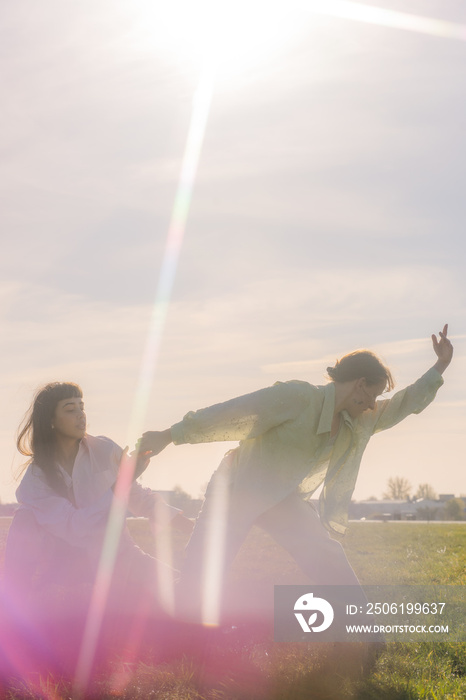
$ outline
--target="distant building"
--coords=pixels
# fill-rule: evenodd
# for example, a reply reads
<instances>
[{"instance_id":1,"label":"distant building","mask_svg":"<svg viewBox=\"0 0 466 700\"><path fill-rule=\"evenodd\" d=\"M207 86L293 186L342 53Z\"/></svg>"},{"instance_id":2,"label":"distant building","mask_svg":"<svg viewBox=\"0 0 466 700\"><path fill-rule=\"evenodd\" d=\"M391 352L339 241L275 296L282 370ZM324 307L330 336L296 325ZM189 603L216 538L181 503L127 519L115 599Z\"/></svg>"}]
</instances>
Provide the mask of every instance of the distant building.
<instances>
[{"instance_id":1,"label":"distant building","mask_svg":"<svg viewBox=\"0 0 466 700\"><path fill-rule=\"evenodd\" d=\"M197 517L203 503L203 499L197 499L193 498L188 494L179 490L157 490L157 493L170 505L180 509L186 517L193 518Z\"/></svg>"},{"instance_id":2,"label":"distant building","mask_svg":"<svg viewBox=\"0 0 466 700\"><path fill-rule=\"evenodd\" d=\"M364 519L371 520L441 520L445 519L445 504L456 496L450 494L441 494L437 500L424 499L386 500L372 500L351 502L349 510L349 519L358 520ZM464 504L466 514L466 497L460 497Z\"/></svg>"},{"instance_id":3,"label":"distant building","mask_svg":"<svg viewBox=\"0 0 466 700\"><path fill-rule=\"evenodd\" d=\"M390 500L378 500L351 502L349 510L349 518L357 520L363 519L374 520L411 520L416 519L416 503L406 500Z\"/></svg>"}]
</instances>

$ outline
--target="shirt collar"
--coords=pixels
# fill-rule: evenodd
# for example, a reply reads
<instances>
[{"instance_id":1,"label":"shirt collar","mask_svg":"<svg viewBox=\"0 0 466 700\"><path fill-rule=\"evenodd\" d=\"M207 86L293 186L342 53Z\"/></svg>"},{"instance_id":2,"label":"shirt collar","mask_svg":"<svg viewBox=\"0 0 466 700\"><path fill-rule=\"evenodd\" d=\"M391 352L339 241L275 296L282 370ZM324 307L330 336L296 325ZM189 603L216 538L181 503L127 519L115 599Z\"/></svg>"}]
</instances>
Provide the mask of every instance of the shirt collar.
<instances>
[{"instance_id":1,"label":"shirt collar","mask_svg":"<svg viewBox=\"0 0 466 700\"><path fill-rule=\"evenodd\" d=\"M346 410L341 410L341 415L346 425L352 430L354 430L354 426L355 424L354 419L349 414Z\"/></svg>"},{"instance_id":2,"label":"shirt collar","mask_svg":"<svg viewBox=\"0 0 466 700\"><path fill-rule=\"evenodd\" d=\"M335 386L333 382L329 382L324 388L324 400L317 431L318 435L331 431L333 417L335 404Z\"/></svg>"},{"instance_id":3,"label":"shirt collar","mask_svg":"<svg viewBox=\"0 0 466 700\"><path fill-rule=\"evenodd\" d=\"M59 469L64 479L66 486L69 487L73 484L73 479L71 475L58 463ZM86 434L83 438L81 438L77 454L75 460L75 465L83 448L88 450L88 446L86 438Z\"/></svg>"},{"instance_id":4,"label":"shirt collar","mask_svg":"<svg viewBox=\"0 0 466 700\"><path fill-rule=\"evenodd\" d=\"M334 382L329 382L324 388L324 401L317 432L318 435L331 431L332 424L335 407L335 386ZM353 430L354 426L353 420L346 410L342 410L341 415L345 424Z\"/></svg>"},{"instance_id":5,"label":"shirt collar","mask_svg":"<svg viewBox=\"0 0 466 700\"><path fill-rule=\"evenodd\" d=\"M58 467L65 484L68 488L70 488L73 482L72 476L59 464L58 463Z\"/></svg>"}]
</instances>

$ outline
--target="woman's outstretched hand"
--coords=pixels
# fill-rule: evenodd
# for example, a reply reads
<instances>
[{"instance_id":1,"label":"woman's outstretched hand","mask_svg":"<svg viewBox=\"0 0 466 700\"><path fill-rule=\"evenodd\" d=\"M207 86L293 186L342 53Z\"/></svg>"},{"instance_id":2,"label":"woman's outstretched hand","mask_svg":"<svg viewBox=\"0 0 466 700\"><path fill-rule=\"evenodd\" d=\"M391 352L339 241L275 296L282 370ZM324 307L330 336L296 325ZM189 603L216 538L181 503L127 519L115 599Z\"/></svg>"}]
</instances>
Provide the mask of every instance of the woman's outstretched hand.
<instances>
[{"instance_id":1,"label":"woman's outstretched hand","mask_svg":"<svg viewBox=\"0 0 466 700\"><path fill-rule=\"evenodd\" d=\"M443 372L450 363L453 355L453 347L450 341L447 337L448 329L448 324L445 324L443 331L439 332L440 339L438 340L435 334L432 335L433 349L438 358L438 359L434 367L442 374Z\"/></svg>"},{"instance_id":2,"label":"woman's outstretched hand","mask_svg":"<svg viewBox=\"0 0 466 700\"><path fill-rule=\"evenodd\" d=\"M172 442L172 438L170 429L163 431L149 431L144 433L142 437L138 441L136 447L139 453L150 453L151 457L158 454Z\"/></svg>"},{"instance_id":3,"label":"woman's outstretched hand","mask_svg":"<svg viewBox=\"0 0 466 700\"><path fill-rule=\"evenodd\" d=\"M134 460L134 470L132 478L134 482L146 469L149 464L150 459L153 455L149 452L144 452L140 450L135 450L128 454L128 447L125 447L120 461L120 468L125 461L129 459Z\"/></svg>"},{"instance_id":4,"label":"woman's outstretched hand","mask_svg":"<svg viewBox=\"0 0 466 700\"><path fill-rule=\"evenodd\" d=\"M148 465L152 455L148 452L134 451L128 454L128 447L126 446L123 451L120 459L119 468L117 479L111 488L115 494L119 492L122 493L121 488L123 488L123 493L128 487L128 476L130 477L130 481L135 481L144 472Z\"/></svg>"}]
</instances>

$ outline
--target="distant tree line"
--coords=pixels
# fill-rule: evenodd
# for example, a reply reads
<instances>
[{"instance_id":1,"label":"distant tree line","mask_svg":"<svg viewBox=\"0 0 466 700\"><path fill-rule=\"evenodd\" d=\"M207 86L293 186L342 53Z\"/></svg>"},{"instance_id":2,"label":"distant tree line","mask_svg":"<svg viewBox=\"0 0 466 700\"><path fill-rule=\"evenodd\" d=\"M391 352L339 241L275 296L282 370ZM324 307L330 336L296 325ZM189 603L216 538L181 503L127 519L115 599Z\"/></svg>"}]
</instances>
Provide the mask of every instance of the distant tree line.
<instances>
[{"instance_id":1,"label":"distant tree line","mask_svg":"<svg viewBox=\"0 0 466 700\"><path fill-rule=\"evenodd\" d=\"M383 498L389 500L409 500L416 501L420 500L433 501L437 500L438 496L432 486L427 483L420 484L411 498L413 487L405 477L398 476L388 478L387 489L383 494ZM434 507L430 505L418 505L417 512L422 519L433 520L438 513L445 520L465 520L465 502L460 498L453 498L446 501L439 507Z\"/></svg>"},{"instance_id":2,"label":"distant tree line","mask_svg":"<svg viewBox=\"0 0 466 700\"><path fill-rule=\"evenodd\" d=\"M390 477L387 483L387 491L383 494L383 498L389 500L406 500L410 498L413 488L410 482L405 477L398 476L394 477ZM419 485L413 496L414 500L424 499L427 500L437 500L437 494L431 485L427 483L419 484Z\"/></svg>"}]
</instances>

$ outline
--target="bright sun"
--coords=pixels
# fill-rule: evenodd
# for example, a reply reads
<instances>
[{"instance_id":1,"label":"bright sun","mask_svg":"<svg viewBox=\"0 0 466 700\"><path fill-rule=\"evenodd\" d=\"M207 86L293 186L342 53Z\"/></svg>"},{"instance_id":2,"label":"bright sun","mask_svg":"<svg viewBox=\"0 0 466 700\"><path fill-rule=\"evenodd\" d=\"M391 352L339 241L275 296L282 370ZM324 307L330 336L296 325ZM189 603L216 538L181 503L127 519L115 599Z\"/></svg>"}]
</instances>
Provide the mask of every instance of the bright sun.
<instances>
[{"instance_id":1,"label":"bright sun","mask_svg":"<svg viewBox=\"0 0 466 700\"><path fill-rule=\"evenodd\" d=\"M466 40L466 26L423 16L418 16L386 8L384 0L374 5L352 0L122 0L129 21L128 36L130 44L138 50L163 52L192 63L209 61L217 74L225 75L242 73L260 61L267 60L280 51L300 33L304 32L311 41L315 38L316 15L406 30L440 37Z\"/></svg>"},{"instance_id":2,"label":"bright sun","mask_svg":"<svg viewBox=\"0 0 466 700\"><path fill-rule=\"evenodd\" d=\"M259 62L266 60L282 49L299 29L299 19L292 9L293 4L278 0L134 0L131 4L131 19L130 42L134 48L143 51L154 51L175 57L182 62L199 63L209 62L216 74L228 75L241 73Z\"/></svg>"}]
</instances>

